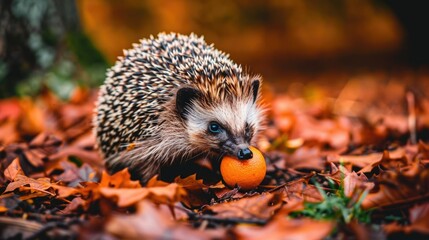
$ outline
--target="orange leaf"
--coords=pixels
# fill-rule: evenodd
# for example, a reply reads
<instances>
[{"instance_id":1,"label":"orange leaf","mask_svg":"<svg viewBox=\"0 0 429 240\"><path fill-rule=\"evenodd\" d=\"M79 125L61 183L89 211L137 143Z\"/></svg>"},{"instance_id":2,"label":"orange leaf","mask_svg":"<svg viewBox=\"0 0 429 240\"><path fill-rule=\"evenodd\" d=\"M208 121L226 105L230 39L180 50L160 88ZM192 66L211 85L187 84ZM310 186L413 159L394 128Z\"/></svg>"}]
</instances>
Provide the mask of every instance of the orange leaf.
<instances>
[{"instance_id":1,"label":"orange leaf","mask_svg":"<svg viewBox=\"0 0 429 240\"><path fill-rule=\"evenodd\" d=\"M17 130L17 122L14 120L7 120L3 122L0 122L0 145L7 145L12 143L19 140L19 134Z\"/></svg>"},{"instance_id":2,"label":"orange leaf","mask_svg":"<svg viewBox=\"0 0 429 240\"><path fill-rule=\"evenodd\" d=\"M149 193L149 192L148 188L132 188L128 189L124 188L119 189L102 187L104 188L100 188L100 192L103 196L113 200L117 202L118 207L126 207L130 206L147 197Z\"/></svg>"},{"instance_id":3,"label":"orange leaf","mask_svg":"<svg viewBox=\"0 0 429 240\"><path fill-rule=\"evenodd\" d=\"M61 198L65 198L75 194L79 192L78 189L70 187L62 186L54 184L52 184L53 190L54 188L57 192L57 197Z\"/></svg>"},{"instance_id":4,"label":"orange leaf","mask_svg":"<svg viewBox=\"0 0 429 240\"><path fill-rule=\"evenodd\" d=\"M20 110L19 101L16 99L12 98L10 99L0 100L0 121L7 118L12 119L17 119L21 113L21 108Z\"/></svg>"},{"instance_id":5,"label":"orange leaf","mask_svg":"<svg viewBox=\"0 0 429 240\"><path fill-rule=\"evenodd\" d=\"M142 187L139 181L135 181L131 180L131 176L127 168L122 170L112 175L107 174L105 171L103 171L100 183L100 187L125 188L140 188Z\"/></svg>"},{"instance_id":6,"label":"orange leaf","mask_svg":"<svg viewBox=\"0 0 429 240\"><path fill-rule=\"evenodd\" d=\"M132 205L141 200L149 197L154 201L160 203L173 203L181 200L186 193L180 185L174 183L163 186L151 187L141 187L140 182L130 180L130 175L127 169L125 169L111 176L104 172L99 187L100 194L107 198L113 199L119 207L127 207Z\"/></svg>"},{"instance_id":7,"label":"orange leaf","mask_svg":"<svg viewBox=\"0 0 429 240\"><path fill-rule=\"evenodd\" d=\"M196 178L196 173L185 178L181 178L180 176L176 177L174 181L175 182L184 188L188 190L197 190L209 187L204 184L202 179L198 180Z\"/></svg>"}]
</instances>

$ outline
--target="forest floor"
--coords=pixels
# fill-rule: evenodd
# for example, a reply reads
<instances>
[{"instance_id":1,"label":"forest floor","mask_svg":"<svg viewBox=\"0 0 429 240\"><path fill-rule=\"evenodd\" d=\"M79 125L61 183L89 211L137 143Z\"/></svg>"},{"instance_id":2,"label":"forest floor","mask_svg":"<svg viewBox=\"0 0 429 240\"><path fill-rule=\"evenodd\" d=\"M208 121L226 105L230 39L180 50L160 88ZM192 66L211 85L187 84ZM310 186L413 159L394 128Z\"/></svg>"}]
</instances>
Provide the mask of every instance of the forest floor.
<instances>
[{"instance_id":1,"label":"forest floor","mask_svg":"<svg viewBox=\"0 0 429 240\"><path fill-rule=\"evenodd\" d=\"M46 90L34 98L15 98L0 100L0 239L123 239L319 239L323 238L342 239L429 238L429 76L428 72L407 70L399 72L377 72L356 74L343 83L319 85L312 83L301 83L300 79L286 79L291 83L280 93L273 91L271 84L265 84L263 91L264 101L269 107L267 128L256 146L264 153L267 164L267 174L261 185L256 189L249 191L228 188L205 158L192 164L192 173L175 177L172 182L164 182L154 178L144 187L137 181L131 180L127 169L112 175L107 174L97 149L91 126L96 90L76 89L69 101L61 101L51 92ZM319 76L320 82L334 82L339 76L331 75Z\"/></svg>"}]
</instances>

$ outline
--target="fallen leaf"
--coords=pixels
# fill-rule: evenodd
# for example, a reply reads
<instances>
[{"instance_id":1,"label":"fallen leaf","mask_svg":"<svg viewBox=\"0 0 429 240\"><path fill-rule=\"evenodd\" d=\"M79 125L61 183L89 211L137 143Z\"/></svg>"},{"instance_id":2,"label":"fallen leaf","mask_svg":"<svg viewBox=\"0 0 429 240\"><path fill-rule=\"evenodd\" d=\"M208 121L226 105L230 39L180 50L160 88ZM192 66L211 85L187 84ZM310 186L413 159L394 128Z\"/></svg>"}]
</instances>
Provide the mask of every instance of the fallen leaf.
<instances>
[{"instance_id":1,"label":"fallen leaf","mask_svg":"<svg viewBox=\"0 0 429 240\"><path fill-rule=\"evenodd\" d=\"M233 231L234 234L237 239L287 239L296 240L319 239L323 239L329 236L334 227L334 223L329 221L319 221L308 219L290 219L283 215L273 219L272 221L265 226L261 227L248 225L239 225L234 228Z\"/></svg>"},{"instance_id":2,"label":"fallen leaf","mask_svg":"<svg viewBox=\"0 0 429 240\"><path fill-rule=\"evenodd\" d=\"M199 231L198 229L194 229L188 225L173 221L171 216L166 215L164 211L159 211L155 205L149 201L140 201L137 207L137 214L133 215L113 215L105 225L106 231L117 238L124 239L205 239L219 239L225 237L225 231L221 229L210 231Z\"/></svg>"},{"instance_id":3,"label":"fallen leaf","mask_svg":"<svg viewBox=\"0 0 429 240\"><path fill-rule=\"evenodd\" d=\"M304 147L299 148L295 151L288 157L286 157L286 163L285 163L287 168L300 169L311 169L320 170L324 168L325 160L323 160L320 149L315 147L308 147L304 146Z\"/></svg>"},{"instance_id":4,"label":"fallen leaf","mask_svg":"<svg viewBox=\"0 0 429 240\"><path fill-rule=\"evenodd\" d=\"M198 190L206 188L208 188L209 187L204 184L202 179L198 180L196 178L196 173L185 178L182 178L179 176L175 178L174 182L186 189L189 190Z\"/></svg>"},{"instance_id":5,"label":"fallen leaf","mask_svg":"<svg viewBox=\"0 0 429 240\"><path fill-rule=\"evenodd\" d=\"M16 119L20 116L21 112L21 109L19 104L19 100L14 98L10 98L12 99L4 99L0 100L0 122L5 119L12 119L12 120Z\"/></svg>"},{"instance_id":6,"label":"fallen leaf","mask_svg":"<svg viewBox=\"0 0 429 240\"><path fill-rule=\"evenodd\" d=\"M345 178L344 177L343 185L344 195L348 197L352 197L353 194L357 188L360 188L368 190L372 189L374 187L374 183L369 182L367 178L364 174L358 174L354 171L348 174L347 174Z\"/></svg>"},{"instance_id":7,"label":"fallen leaf","mask_svg":"<svg viewBox=\"0 0 429 240\"><path fill-rule=\"evenodd\" d=\"M398 233L402 233L409 236L413 236L417 237L418 236L427 238L429 235L429 203L424 203L426 204L418 205L413 207L409 210L410 220L410 225L401 225L395 222L390 224L385 225L383 228L391 237L400 235Z\"/></svg>"},{"instance_id":8,"label":"fallen leaf","mask_svg":"<svg viewBox=\"0 0 429 240\"><path fill-rule=\"evenodd\" d=\"M427 184L429 181L429 169L424 169L419 166L419 162L416 162L407 169L403 169L400 171L388 171L383 173L377 180L380 185L377 192L370 193L364 200L361 206L366 209L375 208L382 208L397 207L401 205L408 205L418 201L429 197L429 185Z\"/></svg>"},{"instance_id":9,"label":"fallen leaf","mask_svg":"<svg viewBox=\"0 0 429 240\"><path fill-rule=\"evenodd\" d=\"M9 166L5 169L4 174L7 179L11 181L13 181L17 176L18 175L24 175L23 171L22 170L19 162L19 158L15 158Z\"/></svg>"},{"instance_id":10,"label":"fallen leaf","mask_svg":"<svg viewBox=\"0 0 429 240\"><path fill-rule=\"evenodd\" d=\"M164 187L138 188L111 188L103 187L99 190L102 196L111 199L116 203L118 207L128 207L137 203L142 200L146 198L150 198L154 202L159 203L172 204L180 200L186 194L183 190L178 184L173 183Z\"/></svg>"},{"instance_id":11,"label":"fallen leaf","mask_svg":"<svg viewBox=\"0 0 429 240\"><path fill-rule=\"evenodd\" d=\"M38 107L35 102L28 98L27 98L20 100L20 106L22 110L23 115L20 122L20 126L19 126L21 130L24 133L32 135L36 135L44 131L45 129L46 117L42 109Z\"/></svg>"},{"instance_id":12,"label":"fallen leaf","mask_svg":"<svg viewBox=\"0 0 429 240\"><path fill-rule=\"evenodd\" d=\"M88 204L88 202L80 197L75 197L64 209L59 212L62 214L72 214L76 212L80 207L85 208Z\"/></svg>"},{"instance_id":13,"label":"fallen leaf","mask_svg":"<svg viewBox=\"0 0 429 240\"><path fill-rule=\"evenodd\" d=\"M90 150L85 150L84 148L77 146L67 146L63 148L57 154L53 154L48 158L52 160L63 158L67 158L71 156L75 157L82 161L82 162L87 163L98 168L103 168L103 163L100 155L98 151Z\"/></svg>"},{"instance_id":14,"label":"fallen leaf","mask_svg":"<svg viewBox=\"0 0 429 240\"><path fill-rule=\"evenodd\" d=\"M44 164L44 160L48 159L47 158L46 154L40 149L27 149L23 151L26 158L31 164L32 166L37 167L42 167Z\"/></svg>"},{"instance_id":15,"label":"fallen leaf","mask_svg":"<svg viewBox=\"0 0 429 240\"><path fill-rule=\"evenodd\" d=\"M227 219L232 218L236 219L257 220L268 220L282 205L281 197L281 193L267 193L249 197L242 198L238 200L234 200L227 202L219 203L211 206L207 206L203 208L203 213L208 214L214 214L217 218L222 219Z\"/></svg>"},{"instance_id":16,"label":"fallen leaf","mask_svg":"<svg viewBox=\"0 0 429 240\"><path fill-rule=\"evenodd\" d=\"M7 121L0 122L0 145L6 145L10 144L19 140L19 134L17 131L17 122L12 120L5 120Z\"/></svg>"},{"instance_id":17,"label":"fallen leaf","mask_svg":"<svg viewBox=\"0 0 429 240\"><path fill-rule=\"evenodd\" d=\"M365 167L370 166L368 170L366 171L371 171L373 167L374 166L381 161L383 154L381 153L370 153L372 154L364 155L356 155L358 156L348 155L336 156L330 155L327 160L330 162L336 163L347 164L351 164L360 168L364 168Z\"/></svg>"},{"instance_id":18,"label":"fallen leaf","mask_svg":"<svg viewBox=\"0 0 429 240\"><path fill-rule=\"evenodd\" d=\"M52 184L52 187L55 191L56 189L57 196L55 197L61 198L65 198L76 194L79 193L79 190L75 188L71 187L63 186L55 184Z\"/></svg>"},{"instance_id":19,"label":"fallen leaf","mask_svg":"<svg viewBox=\"0 0 429 240\"><path fill-rule=\"evenodd\" d=\"M405 151L403 148L399 148L393 151L385 151L382 153L373 153L365 155L329 155L327 159L329 163L330 162L345 164L351 164L362 169L358 173L365 173L370 172L376 167L382 165L386 168L396 167L400 167L405 165L407 161L405 157Z\"/></svg>"},{"instance_id":20,"label":"fallen leaf","mask_svg":"<svg viewBox=\"0 0 429 240\"><path fill-rule=\"evenodd\" d=\"M122 170L112 175L107 174L105 171L103 171L100 183L100 187L122 188L140 188L142 187L139 181L131 180L131 176L127 168Z\"/></svg>"},{"instance_id":21,"label":"fallen leaf","mask_svg":"<svg viewBox=\"0 0 429 240\"><path fill-rule=\"evenodd\" d=\"M128 189L124 188L117 189L119 188L109 188L103 187L105 188L100 188L100 192L103 196L112 200L116 203L118 207L128 207L137 203L147 197L149 193L149 189L147 188L132 188Z\"/></svg>"},{"instance_id":22,"label":"fallen leaf","mask_svg":"<svg viewBox=\"0 0 429 240\"><path fill-rule=\"evenodd\" d=\"M370 190L374 187L374 183L370 182L364 174L353 171L352 172L342 165L337 166L331 162L331 174L318 174L333 180L342 187L345 196L351 197L355 191L356 188L361 188Z\"/></svg>"},{"instance_id":23,"label":"fallen leaf","mask_svg":"<svg viewBox=\"0 0 429 240\"><path fill-rule=\"evenodd\" d=\"M23 188L27 185L29 186L28 189L29 190L42 192L49 195L55 195L54 193L47 191L52 185L49 178L43 178L35 179L19 174L15 177L15 178L13 182L9 183L6 188L5 193L13 191L18 188Z\"/></svg>"},{"instance_id":24,"label":"fallen leaf","mask_svg":"<svg viewBox=\"0 0 429 240\"><path fill-rule=\"evenodd\" d=\"M284 195L284 199L285 201L289 201L297 199L299 200L303 200L307 202L320 202L323 200L323 196L321 195L319 190L316 186L308 184L308 179L313 175L309 175L300 179L285 184L283 193Z\"/></svg>"}]
</instances>

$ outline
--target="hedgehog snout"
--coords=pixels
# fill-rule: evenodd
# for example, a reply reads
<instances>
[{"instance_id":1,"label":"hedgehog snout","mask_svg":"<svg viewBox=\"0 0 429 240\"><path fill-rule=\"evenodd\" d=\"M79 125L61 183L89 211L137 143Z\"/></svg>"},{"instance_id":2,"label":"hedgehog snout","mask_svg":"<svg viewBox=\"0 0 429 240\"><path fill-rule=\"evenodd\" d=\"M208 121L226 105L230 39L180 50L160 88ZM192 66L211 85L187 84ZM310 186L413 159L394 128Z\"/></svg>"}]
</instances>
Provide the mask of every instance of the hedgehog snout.
<instances>
[{"instance_id":1,"label":"hedgehog snout","mask_svg":"<svg viewBox=\"0 0 429 240\"><path fill-rule=\"evenodd\" d=\"M242 160L246 160L252 158L253 156L253 155L252 151L248 148L242 148L244 149L240 149L237 154L238 159Z\"/></svg>"},{"instance_id":2,"label":"hedgehog snout","mask_svg":"<svg viewBox=\"0 0 429 240\"><path fill-rule=\"evenodd\" d=\"M249 148L249 144L245 143L243 143L237 144L232 141L226 141L221 147L225 153L226 152L229 155L237 158L241 160L244 160L249 159L253 157L253 155Z\"/></svg>"}]
</instances>

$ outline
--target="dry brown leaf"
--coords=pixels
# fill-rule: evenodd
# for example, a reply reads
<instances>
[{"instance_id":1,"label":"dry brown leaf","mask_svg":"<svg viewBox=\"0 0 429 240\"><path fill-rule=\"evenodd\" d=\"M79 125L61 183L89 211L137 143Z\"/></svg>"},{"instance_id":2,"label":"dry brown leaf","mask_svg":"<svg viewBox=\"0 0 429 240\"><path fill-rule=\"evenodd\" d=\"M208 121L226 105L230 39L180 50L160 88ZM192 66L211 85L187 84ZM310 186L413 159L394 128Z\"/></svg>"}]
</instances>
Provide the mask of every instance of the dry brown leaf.
<instances>
[{"instance_id":1,"label":"dry brown leaf","mask_svg":"<svg viewBox=\"0 0 429 240\"><path fill-rule=\"evenodd\" d=\"M86 208L87 210L89 203L88 205L88 201L84 200L80 197L75 197L62 211L59 212L62 214L69 214L76 213L79 208Z\"/></svg>"},{"instance_id":2,"label":"dry brown leaf","mask_svg":"<svg viewBox=\"0 0 429 240\"><path fill-rule=\"evenodd\" d=\"M429 235L429 203L425 203L425 204L412 207L409 212L410 212L410 217L411 225L410 227L416 231L421 232L427 235Z\"/></svg>"},{"instance_id":3,"label":"dry brown leaf","mask_svg":"<svg viewBox=\"0 0 429 240\"><path fill-rule=\"evenodd\" d=\"M175 182L181 186L187 192L186 197L182 200L185 205L190 208L197 208L210 203L210 201L212 198L211 192L215 192L215 194L221 189L228 190L222 182L219 182L215 185L209 186L204 184L202 179L196 180L196 174L193 174L185 178L176 177Z\"/></svg>"},{"instance_id":4,"label":"dry brown leaf","mask_svg":"<svg viewBox=\"0 0 429 240\"><path fill-rule=\"evenodd\" d=\"M91 165L92 166L99 168L103 168L103 162L100 155L98 151L90 150L85 150L84 148L77 146L67 146L63 148L61 148L59 152L50 156L49 157L50 160L54 160L58 159L72 157L70 156L76 157L83 162Z\"/></svg>"},{"instance_id":5,"label":"dry brown leaf","mask_svg":"<svg viewBox=\"0 0 429 240\"><path fill-rule=\"evenodd\" d=\"M353 171L352 172L342 165L337 166L331 162L331 174L318 174L333 180L342 187L344 192L345 196L350 197L354 194L356 188L361 188L369 190L374 187L374 183L368 181L368 178L364 174Z\"/></svg>"},{"instance_id":6,"label":"dry brown leaf","mask_svg":"<svg viewBox=\"0 0 429 240\"><path fill-rule=\"evenodd\" d=\"M58 165L53 167L56 169L64 171L59 175L55 175L52 177L56 180L63 182L68 183L68 186L73 186L71 187L77 186L80 182L84 182L95 181L96 179L96 173L89 165L85 163L79 168L74 164L68 161L64 160L65 161L60 161Z\"/></svg>"},{"instance_id":7,"label":"dry brown leaf","mask_svg":"<svg viewBox=\"0 0 429 240\"><path fill-rule=\"evenodd\" d=\"M13 181L17 176L18 175L24 175L23 171L22 170L19 162L19 158L15 158L9 166L5 169L4 174L7 180Z\"/></svg>"},{"instance_id":8,"label":"dry brown leaf","mask_svg":"<svg viewBox=\"0 0 429 240\"><path fill-rule=\"evenodd\" d=\"M120 207L127 207L133 205L146 198L150 198L153 202L160 203L172 204L180 200L186 194L183 190L178 184L173 183L163 187L139 188L113 188L101 187L99 190L101 195L114 201Z\"/></svg>"},{"instance_id":9,"label":"dry brown leaf","mask_svg":"<svg viewBox=\"0 0 429 240\"><path fill-rule=\"evenodd\" d=\"M388 168L393 166L398 167L404 166L404 161L407 162L405 156L405 148L399 148L393 151L385 151L382 153L373 153L365 155L329 155L327 159L329 162L345 164L350 164L357 167L362 168L358 173L362 173L371 172L376 166L382 165Z\"/></svg>"},{"instance_id":10,"label":"dry brown leaf","mask_svg":"<svg viewBox=\"0 0 429 240\"><path fill-rule=\"evenodd\" d=\"M20 188L20 190L26 190L37 191L42 192L49 195L55 195L55 194L47 190L52 187L52 185L49 178L40 178L36 179L30 178L24 175L18 174L15 178L13 182L9 183L7 187L6 188L5 193L13 191L16 189ZM30 187L25 187L28 185Z\"/></svg>"},{"instance_id":11,"label":"dry brown leaf","mask_svg":"<svg viewBox=\"0 0 429 240\"><path fill-rule=\"evenodd\" d=\"M319 148L313 147L308 147L304 146L304 147L299 148L295 151L288 157L286 159L286 164L285 162L287 168L300 169L310 169L321 170L324 168L325 160L323 160L322 156L321 151Z\"/></svg>"},{"instance_id":12,"label":"dry brown leaf","mask_svg":"<svg viewBox=\"0 0 429 240\"><path fill-rule=\"evenodd\" d=\"M201 231L192 228L188 225L183 224L179 222L174 222L170 216L166 215L164 211L160 211L154 204L149 201L145 200L140 202L137 207L137 214L131 215L115 215L110 218L105 227L106 231L117 238L124 239L205 239L224 238L225 231L221 229L209 231Z\"/></svg>"},{"instance_id":13,"label":"dry brown leaf","mask_svg":"<svg viewBox=\"0 0 429 240\"><path fill-rule=\"evenodd\" d=\"M374 164L379 163L379 162L382 158L383 153L370 153L372 154L364 155L351 155L335 156L331 155L327 157L329 162L345 164L351 164L360 168L365 168L363 167L371 166L371 168L369 171L371 171L373 167L372 166Z\"/></svg>"},{"instance_id":14,"label":"dry brown leaf","mask_svg":"<svg viewBox=\"0 0 429 240\"><path fill-rule=\"evenodd\" d=\"M53 135L43 132L39 134L29 143L27 147L23 148L23 152L27 160L30 162L32 166L37 167L42 167L49 156L59 151L59 147L63 142L57 138Z\"/></svg>"},{"instance_id":15,"label":"dry brown leaf","mask_svg":"<svg viewBox=\"0 0 429 240\"><path fill-rule=\"evenodd\" d=\"M37 149L31 150L32 149L28 149L24 151L24 154L26 158L31 164L32 166L37 167L41 167L44 165L44 161L46 158L47 160L46 155L41 149Z\"/></svg>"},{"instance_id":16,"label":"dry brown leaf","mask_svg":"<svg viewBox=\"0 0 429 240\"><path fill-rule=\"evenodd\" d=\"M414 162L409 168L398 171L389 171L382 174L377 180L380 185L377 192L371 193L365 198L361 206L366 209L375 208L387 208L396 206L397 207L403 205L409 205L421 200L429 198L429 169L420 168L419 162Z\"/></svg>"},{"instance_id":17,"label":"dry brown leaf","mask_svg":"<svg viewBox=\"0 0 429 240\"><path fill-rule=\"evenodd\" d=\"M222 219L227 219L232 218L236 219L261 220L267 220L272 217L275 212L282 206L281 195L280 193L268 193L264 194L254 196L242 198L238 200L220 203L210 206L208 206L203 209L203 213L208 214L214 214L217 218Z\"/></svg>"},{"instance_id":18,"label":"dry brown leaf","mask_svg":"<svg viewBox=\"0 0 429 240\"><path fill-rule=\"evenodd\" d=\"M334 223L329 221L319 221L308 219L290 219L283 215L278 216L265 226L261 227L248 225L239 225L234 228L233 232L237 239L283 239L298 240L319 239L323 239L329 236L334 227Z\"/></svg>"},{"instance_id":19,"label":"dry brown leaf","mask_svg":"<svg viewBox=\"0 0 429 240\"><path fill-rule=\"evenodd\" d=\"M391 236L399 235L400 238L399 232L409 236L420 237L423 239L424 235L427 238L429 235L429 203L424 204L415 206L409 210L410 218L410 225L401 225L395 222L384 226L384 230Z\"/></svg>"},{"instance_id":20,"label":"dry brown leaf","mask_svg":"<svg viewBox=\"0 0 429 240\"><path fill-rule=\"evenodd\" d=\"M373 188L374 187L374 183L368 181L367 177L363 174L358 174L354 171L346 175L343 182L344 195L348 197L352 197L358 187L359 188L369 190Z\"/></svg>"},{"instance_id":21,"label":"dry brown leaf","mask_svg":"<svg viewBox=\"0 0 429 240\"><path fill-rule=\"evenodd\" d=\"M284 200L286 201L303 200L307 202L319 202L323 200L323 196L321 195L319 190L313 185L309 185L308 183L308 179L313 175L310 175L303 178L287 183L284 187Z\"/></svg>"}]
</instances>

